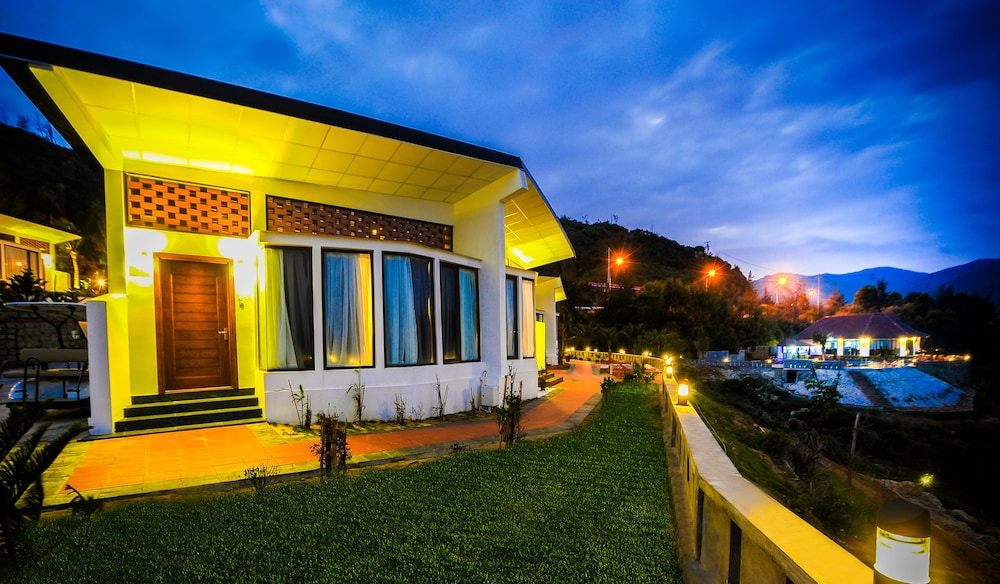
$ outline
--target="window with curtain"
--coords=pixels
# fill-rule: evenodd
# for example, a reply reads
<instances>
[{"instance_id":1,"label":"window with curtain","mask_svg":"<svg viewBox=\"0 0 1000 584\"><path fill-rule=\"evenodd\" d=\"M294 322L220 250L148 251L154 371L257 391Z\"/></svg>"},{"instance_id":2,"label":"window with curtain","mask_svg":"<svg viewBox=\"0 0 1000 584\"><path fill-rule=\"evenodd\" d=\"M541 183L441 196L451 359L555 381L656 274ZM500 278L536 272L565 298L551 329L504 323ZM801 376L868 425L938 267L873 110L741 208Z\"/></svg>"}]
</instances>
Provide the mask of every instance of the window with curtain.
<instances>
[{"instance_id":1,"label":"window with curtain","mask_svg":"<svg viewBox=\"0 0 1000 584\"><path fill-rule=\"evenodd\" d=\"M535 307L534 280L521 279L521 298L523 330L522 339L522 358L531 358L535 356Z\"/></svg>"},{"instance_id":2,"label":"window with curtain","mask_svg":"<svg viewBox=\"0 0 1000 584\"><path fill-rule=\"evenodd\" d=\"M442 262L440 266L443 355L445 362L479 361L478 279L478 271L475 269Z\"/></svg>"},{"instance_id":3,"label":"window with curtain","mask_svg":"<svg viewBox=\"0 0 1000 584\"><path fill-rule=\"evenodd\" d=\"M383 257L383 273L385 316L385 343L386 365L393 366L429 364L434 362L433 293L432 259L416 256L385 253Z\"/></svg>"},{"instance_id":4,"label":"window with curtain","mask_svg":"<svg viewBox=\"0 0 1000 584\"><path fill-rule=\"evenodd\" d=\"M507 358L518 358L518 319L517 302L518 290L516 277L508 276L506 279L506 317L507 333L506 337L507 351Z\"/></svg>"},{"instance_id":5,"label":"window with curtain","mask_svg":"<svg viewBox=\"0 0 1000 584\"><path fill-rule=\"evenodd\" d=\"M324 250L322 254L325 368L348 367L364 367L373 365L373 305L372 254L364 252L351 252L335 250Z\"/></svg>"},{"instance_id":6,"label":"window with curtain","mask_svg":"<svg viewBox=\"0 0 1000 584\"><path fill-rule=\"evenodd\" d=\"M308 248L292 248L270 247L264 250L265 275L264 286L264 312L261 329L261 352L263 367L268 370L294 370L313 369L314 357L312 307L312 250Z\"/></svg>"}]
</instances>

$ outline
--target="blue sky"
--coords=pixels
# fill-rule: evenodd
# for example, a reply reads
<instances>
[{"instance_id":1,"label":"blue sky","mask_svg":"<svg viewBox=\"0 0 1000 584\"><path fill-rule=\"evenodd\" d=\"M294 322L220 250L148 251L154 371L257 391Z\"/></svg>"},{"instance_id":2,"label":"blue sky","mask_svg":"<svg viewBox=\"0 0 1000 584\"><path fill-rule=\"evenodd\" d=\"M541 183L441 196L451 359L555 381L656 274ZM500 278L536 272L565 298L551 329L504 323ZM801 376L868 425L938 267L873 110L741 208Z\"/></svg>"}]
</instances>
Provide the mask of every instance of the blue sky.
<instances>
[{"instance_id":1,"label":"blue sky","mask_svg":"<svg viewBox=\"0 0 1000 584\"><path fill-rule=\"evenodd\" d=\"M345 2L337 0L190 1L150 2L0 0L1 31L289 96L478 144L521 156L558 214L592 222L615 219L624 227L649 229L689 246L710 243L711 251L757 277L776 272L843 273L883 265L928 272L1000 254L1000 5L994 1L725 2L713 0L682 2ZM6 77L0 83L0 109L9 123L29 107Z\"/></svg>"}]
</instances>

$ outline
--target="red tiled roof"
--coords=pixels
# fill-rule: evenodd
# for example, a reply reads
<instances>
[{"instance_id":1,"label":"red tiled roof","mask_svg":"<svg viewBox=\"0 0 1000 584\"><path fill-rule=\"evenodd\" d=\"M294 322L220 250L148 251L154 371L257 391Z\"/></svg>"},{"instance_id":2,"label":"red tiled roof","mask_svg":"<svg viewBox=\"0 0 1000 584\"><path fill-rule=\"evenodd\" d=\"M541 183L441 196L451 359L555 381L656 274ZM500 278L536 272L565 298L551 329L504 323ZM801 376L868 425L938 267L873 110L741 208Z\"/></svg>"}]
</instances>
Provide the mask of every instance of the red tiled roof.
<instances>
[{"instance_id":1,"label":"red tiled roof","mask_svg":"<svg viewBox=\"0 0 1000 584\"><path fill-rule=\"evenodd\" d=\"M796 340L811 340L813 334L818 331L827 333L830 337L852 339L860 338L885 339L893 339L901 337L929 337L929 334L918 331L894 317L885 313L864 313L825 317L814 323L795 336Z\"/></svg>"}]
</instances>

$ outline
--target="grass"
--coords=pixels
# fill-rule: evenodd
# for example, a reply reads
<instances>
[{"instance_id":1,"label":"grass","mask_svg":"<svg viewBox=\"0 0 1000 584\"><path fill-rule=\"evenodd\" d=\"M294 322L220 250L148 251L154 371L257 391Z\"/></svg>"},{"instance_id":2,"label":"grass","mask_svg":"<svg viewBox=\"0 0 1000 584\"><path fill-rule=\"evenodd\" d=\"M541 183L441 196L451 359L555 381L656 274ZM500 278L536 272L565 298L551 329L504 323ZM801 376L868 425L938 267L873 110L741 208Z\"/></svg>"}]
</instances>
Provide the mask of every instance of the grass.
<instances>
[{"instance_id":1,"label":"grass","mask_svg":"<svg viewBox=\"0 0 1000 584\"><path fill-rule=\"evenodd\" d=\"M12 582L481 582L682 582L672 520L667 468L656 406L648 389L625 385L608 394L583 428L545 440L521 442L503 450L467 451L436 461L402 468L368 469L322 481L274 486L259 491L193 499L128 503L85 520L67 517L40 522L25 534L30 553L15 565L0 566L0 580Z\"/></svg>"}]
</instances>

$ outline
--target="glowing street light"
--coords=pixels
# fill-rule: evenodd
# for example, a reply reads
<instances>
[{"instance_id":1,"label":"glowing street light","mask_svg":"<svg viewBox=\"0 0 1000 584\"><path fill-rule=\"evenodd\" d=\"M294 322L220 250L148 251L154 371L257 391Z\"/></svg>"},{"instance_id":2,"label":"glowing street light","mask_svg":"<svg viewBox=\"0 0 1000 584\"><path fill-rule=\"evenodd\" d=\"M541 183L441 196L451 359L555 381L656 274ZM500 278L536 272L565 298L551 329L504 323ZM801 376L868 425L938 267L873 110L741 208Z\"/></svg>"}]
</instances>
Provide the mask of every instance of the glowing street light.
<instances>
[{"instance_id":1,"label":"glowing street light","mask_svg":"<svg viewBox=\"0 0 1000 584\"><path fill-rule=\"evenodd\" d=\"M610 248L607 248L607 256L608 260L607 267L607 290L609 297L612 284L611 271L612 260L611 259L611 252ZM623 257L619 255L615 258L616 269L620 270L623 265L624 261Z\"/></svg>"},{"instance_id":2,"label":"glowing street light","mask_svg":"<svg viewBox=\"0 0 1000 584\"><path fill-rule=\"evenodd\" d=\"M778 303L780 306L783 288L788 282L787 277L781 276L778 281L779 286Z\"/></svg>"},{"instance_id":3,"label":"glowing street light","mask_svg":"<svg viewBox=\"0 0 1000 584\"><path fill-rule=\"evenodd\" d=\"M710 278L714 278L716 275L716 271L713 267L711 270L710 268L705 279L705 286L706 290L708 289L708 285L709 281Z\"/></svg>"}]
</instances>

